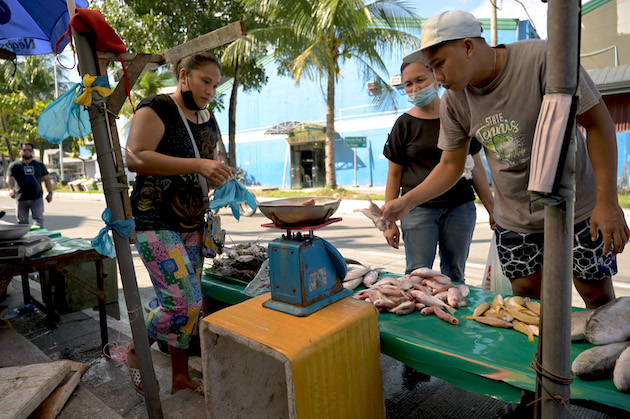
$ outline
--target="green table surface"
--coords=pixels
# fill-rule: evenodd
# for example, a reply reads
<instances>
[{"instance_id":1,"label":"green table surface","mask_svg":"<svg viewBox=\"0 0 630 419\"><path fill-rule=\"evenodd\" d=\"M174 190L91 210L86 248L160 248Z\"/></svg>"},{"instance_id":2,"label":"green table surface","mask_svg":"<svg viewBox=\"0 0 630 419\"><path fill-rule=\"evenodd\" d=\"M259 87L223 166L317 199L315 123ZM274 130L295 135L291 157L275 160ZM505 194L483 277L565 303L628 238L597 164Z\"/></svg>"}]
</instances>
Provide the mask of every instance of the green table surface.
<instances>
[{"instance_id":1,"label":"green table surface","mask_svg":"<svg viewBox=\"0 0 630 419\"><path fill-rule=\"evenodd\" d=\"M512 403L520 402L522 389L535 391L535 374L530 365L538 345L538 338L533 342L528 342L527 336L511 329L496 328L465 319L481 302L490 302L496 294L471 286L471 294L467 297L468 307L459 308L455 315L460 321L459 325L451 325L433 316L423 316L418 312L402 316L391 313L379 313L379 323L382 352L417 370L442 379L469 391L494 397ZM630 395L618 391L610 379L591 381L582 380L576 377L571 387L571 398L589 400L630 411ZM237 304L251 297L243 293L244 286L236 281L221 279L216 276L203 275L201 282L203 294L228 304ZM587 342L580 342L571 344L571 359L593 345Z\"/></svg>"}]
</instances>

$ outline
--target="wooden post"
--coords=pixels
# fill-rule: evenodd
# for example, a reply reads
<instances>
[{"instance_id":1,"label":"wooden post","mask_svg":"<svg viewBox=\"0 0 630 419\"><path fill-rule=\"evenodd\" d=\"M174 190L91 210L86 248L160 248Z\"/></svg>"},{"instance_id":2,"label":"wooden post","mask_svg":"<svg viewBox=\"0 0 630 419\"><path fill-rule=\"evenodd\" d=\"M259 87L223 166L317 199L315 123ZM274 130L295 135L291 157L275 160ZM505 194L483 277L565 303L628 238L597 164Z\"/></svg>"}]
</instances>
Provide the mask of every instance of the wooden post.
<instances>
[{"instance_id":1,"label":"wooden post","mask_svg":"<svg viewBox=\"0 0 630 419\"><path fill-rule=\"evenodd\" d=\"M163 414L156 377L151 356L150 349L143 313L143 308L138 289L129 241L113 231L114 243L129 316L132 334L142 379L143 387L149 418L162 418ZM126 220L122 195L128 193L126 187L121 191L117 176L117 171L114 161L106 114L103 109L92 106L89 111L95 146L97 152L107 206L112 212L112 221ZM86 74L95 75L99 74L93 45L82 35L73 31L81 76Z\"/></svg>"}]
</instances>

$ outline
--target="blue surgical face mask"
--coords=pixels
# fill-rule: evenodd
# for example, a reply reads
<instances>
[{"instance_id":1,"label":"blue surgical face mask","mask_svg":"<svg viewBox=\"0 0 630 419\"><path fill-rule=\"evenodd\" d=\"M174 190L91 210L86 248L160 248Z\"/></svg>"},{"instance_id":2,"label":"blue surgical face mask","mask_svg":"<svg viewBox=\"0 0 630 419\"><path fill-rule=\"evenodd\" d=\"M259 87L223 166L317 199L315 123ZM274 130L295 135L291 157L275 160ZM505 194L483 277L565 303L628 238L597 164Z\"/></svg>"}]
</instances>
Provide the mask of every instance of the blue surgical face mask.
<instances>
[{"instance_id":1,"label":"blue surgical face mask","mask_svg":"<svg viewBox=\"0 0 630 419\"><path fill-rule=\"evenodd\" d=\"M408 93L408 101L415 106L420 108L426 106L431 103L437 94L437 91L432 83L424 88L416 92Z\"/></svg>"}]
</instances>

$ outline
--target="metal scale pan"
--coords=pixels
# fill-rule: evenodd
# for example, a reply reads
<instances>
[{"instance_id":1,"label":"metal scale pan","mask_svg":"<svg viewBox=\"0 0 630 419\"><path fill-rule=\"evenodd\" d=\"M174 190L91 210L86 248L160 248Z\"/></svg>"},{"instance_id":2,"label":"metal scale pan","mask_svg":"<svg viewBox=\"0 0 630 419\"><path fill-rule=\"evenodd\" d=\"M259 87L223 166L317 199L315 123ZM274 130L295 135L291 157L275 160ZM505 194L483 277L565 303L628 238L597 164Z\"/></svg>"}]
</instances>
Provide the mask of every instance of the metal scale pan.
<instances>
[{"instance_id":1,"label":"metal scale pan","mask_svg":"<svg viewBox=\"0 0 630 419\"><path fill-rule=\"evenodd\" d=\"M327 197L304 197L300 198L292 198L267 201L257 204L263 214L279 227L284 227L290 225L296 225L300 226L321 224L328 220L337 210L340 204L340 200Z\"/></svg>"}]
</instances>

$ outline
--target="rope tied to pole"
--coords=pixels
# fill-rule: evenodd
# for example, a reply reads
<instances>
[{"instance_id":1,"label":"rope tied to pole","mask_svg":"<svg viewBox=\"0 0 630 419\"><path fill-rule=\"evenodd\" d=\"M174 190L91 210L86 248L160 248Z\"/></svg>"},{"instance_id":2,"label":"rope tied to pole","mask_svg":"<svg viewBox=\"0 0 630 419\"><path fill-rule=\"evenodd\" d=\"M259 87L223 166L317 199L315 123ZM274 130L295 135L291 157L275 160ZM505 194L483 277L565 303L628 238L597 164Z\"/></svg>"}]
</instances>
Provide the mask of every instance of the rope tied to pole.
<instances>
[{"instance_id":1,"label":"rope tied to pole","mask_svg":"<svg viewBox=\"0 0 630 419\"><path fill-rule=\"evenodd\" d=\"M526 405L529 406L543 400L552 400L561 405L575 418L578 419L578 417L571 409L568 403L571 398L566 398L560 395L551 395L551 392L543 385L541 377L543 376L549 380L558 384L569 385L574 381L575 375L573 372L571 377L565 377L554 373L545 369L540 362L538 358L538 352L533 354L533 359L530 365L536 373L536 377L537 383L551 396L545 397L539 397Z\"/></svg>"}]
</instances>

